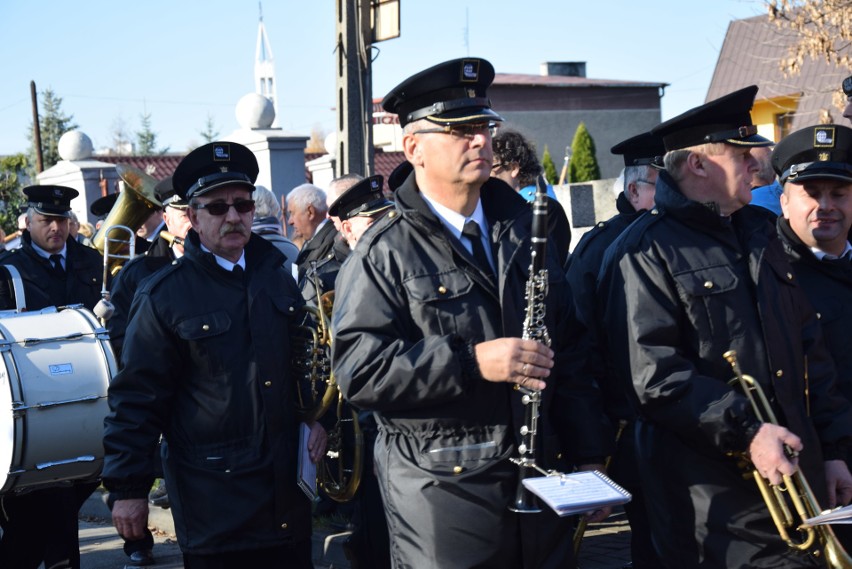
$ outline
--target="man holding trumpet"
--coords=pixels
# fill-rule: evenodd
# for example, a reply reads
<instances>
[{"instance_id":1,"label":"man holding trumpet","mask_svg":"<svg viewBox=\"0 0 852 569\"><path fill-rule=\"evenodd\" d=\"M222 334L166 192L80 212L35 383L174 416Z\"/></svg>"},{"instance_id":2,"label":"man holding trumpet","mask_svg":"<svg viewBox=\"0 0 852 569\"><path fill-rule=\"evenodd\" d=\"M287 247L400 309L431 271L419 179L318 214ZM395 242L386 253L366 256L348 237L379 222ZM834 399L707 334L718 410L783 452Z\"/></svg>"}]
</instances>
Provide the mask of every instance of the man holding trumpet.
<instances>
[{"instance_id":1,"label":"man holding trumpet","mask_svg":"<svg viewBox=\"0 0 852 569\"><path fill-rule=\"evenodd\" d=\"M665 141L665 169L656 181L656 208L630 226L609 250L600 275L602 313L611 352L621 377L633 379L625 388L638 411L636 439L642 483L646 490L654 543L662 561L671 568L792 567L816 566L816 558L787 546L781 537L752 478L743 474L754 470L775 486L798 468L807 477L819 502L826 506L845 503L852 497L852 479L843 459L852 433L852 409L836 390L834 366L827 354L816 315L800 287L773 228L763 211L749 206L751 177L758 165L749 148L770 144L751 122L750 113L757 87L747 87L684 113L651 129ZM731 350L737 351L741 366L765 392L770 410L782 424L761 421L743 392L729 384L733 371L722 355ZM801 520L796 520L790 532L794 536Z\"/></svg>"}]
</instances>

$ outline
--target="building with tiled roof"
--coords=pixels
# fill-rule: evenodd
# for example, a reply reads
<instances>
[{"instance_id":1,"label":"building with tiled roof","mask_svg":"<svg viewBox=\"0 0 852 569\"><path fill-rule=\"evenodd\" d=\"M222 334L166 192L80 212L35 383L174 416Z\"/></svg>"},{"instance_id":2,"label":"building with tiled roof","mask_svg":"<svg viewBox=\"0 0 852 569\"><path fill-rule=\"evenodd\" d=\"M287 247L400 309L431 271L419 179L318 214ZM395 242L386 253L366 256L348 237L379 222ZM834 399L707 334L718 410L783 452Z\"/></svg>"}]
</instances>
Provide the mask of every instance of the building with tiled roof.
<instances>
[{"instance_id":1,"label":"building with tiled roof","mask_svg":"<svg viewBox=\"0 0 852 569\"><path fill-rule=\"evenodd\" d=\"M609 149L620 141L650 129L661 122L661 98L667 83L594 79L586 77L586 64L582 62L550 63L541 64L541 74L497 73L494 81L488 92L493 108L506 119L506 126L518 129L536 143L540 158L546 145L557 168L561 168L566 147L570 145L580 121L585 124L596 145L598 162L603 178L615 178L623 166L621 158L610 153Z\"/></svg>"},{"instance_id":2,"label":"building with tiled roof","mask_svg":"<svg viewBox=\"0 0 852 569\"><path fill-rule=\"evenodd\" d=\"M811 125L829 122L844 122L842 111L833 105L834 94L839 92L842 79L849 75L849 70L830 65L823 60L805 60L798 75L786 77L779 67L779 63L787 54L788 47L797 37L790 32L779 28L764 15L730 22L706 99L710 101L741 88L755 84L760 88L751 114L762 135L777 141L791 132Z\"/></svg>"},{"instance_id":3,"label":"building with tiled roof","mask_svg":"<svg viewBox=\"0 0 852 569\"><path fill-rule=\"evenodd\" d=\"M114 164L127 164L143 171L147 173L158 180L161 180L172 175L178 164L184 156L183 154L170 154L166 155L136 156L112 155L97 155L93 157L99 161Z\"/></svg>"}]
</instances>

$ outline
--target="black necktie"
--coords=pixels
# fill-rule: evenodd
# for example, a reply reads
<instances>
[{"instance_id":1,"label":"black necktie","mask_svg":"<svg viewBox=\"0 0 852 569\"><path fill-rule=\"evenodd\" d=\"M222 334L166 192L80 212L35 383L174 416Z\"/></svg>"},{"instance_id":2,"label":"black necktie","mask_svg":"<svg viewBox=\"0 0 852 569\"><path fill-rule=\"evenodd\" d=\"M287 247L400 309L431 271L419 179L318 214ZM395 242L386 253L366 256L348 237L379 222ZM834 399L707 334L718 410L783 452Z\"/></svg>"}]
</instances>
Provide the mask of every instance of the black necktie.
<instances>
[{"instance_id":1,"label":"black necktie","mask_svg":"<svg viewBox=\"0 0 852 569\"><path fill-rule=\"evenodd\" d=\"M477 264L483 272L491 278L493 278L493 270L485 251L482 241L480 229L478 223L472 220L468 220L463 226L462 234L471 241L473 256Z\"/></svg>"},{"instance_id":2,"label":"black necktie","mask_svg":"<svg viewBox=\"0 0 852 569\"><path fill-rule=\"evenodd\" d=\"M50 261L56 274L60 276L65 276L65 271L62 265L62 256L59 254L52 254L49 258Z\"/></svg>"}]
</instances>

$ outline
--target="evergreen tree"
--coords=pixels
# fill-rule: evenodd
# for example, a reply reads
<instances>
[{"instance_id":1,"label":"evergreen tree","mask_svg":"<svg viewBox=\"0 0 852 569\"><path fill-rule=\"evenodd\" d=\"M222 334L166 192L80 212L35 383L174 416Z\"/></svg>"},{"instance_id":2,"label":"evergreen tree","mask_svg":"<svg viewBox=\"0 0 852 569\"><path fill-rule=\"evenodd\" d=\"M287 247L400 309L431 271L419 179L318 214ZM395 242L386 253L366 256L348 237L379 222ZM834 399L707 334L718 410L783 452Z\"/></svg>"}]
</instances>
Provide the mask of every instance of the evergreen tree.
<instances>
[{"instance_id":1,"label":"evergreen tree","mask_svg":"<svg viewBox=\"0 0 852 569\"><path fill-rule=\"evenodd\" d=\"M43 161L43 166L45 170L56 164L60 159L58 151L59 138L66 132L78 127L73 121L73 115L66 116L61 109L62 99L56 95L49 87L41 93L41 112L39 117L40 133ZM36 162L36 150L32 123L30 123L28 138L32 144L28 159L29 172L34 178Z\"/></svg>"},{"instance_id":2,"label":"evergreen tree","mask_svg":"<svg viewBox=\"0 0 852 569\"><path fill-rule=\"evenodd\" d=\"M569 165L569 183L575 183L596 180L600 179L600 169L596 159L596 150L594 142L585 125L584 122L580 122L574 136L571 147L572 149L572 155Z\"/></svg>"},{"instance_id":3,"label":"evergreen tree","mask_svg":"<svg viewBox=\"0 0 852 569\"><path fill-rule=\"evenodd\" d=\"M135 150L137 155L144 156L148 156L158 154L162 154L168 151L168 148L156 150L157 140L157 135L151 128L151 113L143 113L140 118L141 122L141 130L136 132L136 146Z\"/></svg>"},{"instance_id":4,"label":"evergreen tree","mask_svg":"<svg viewBox=\"0 0 852 569\"><path fill-rule=\"evenodd\" d=\"M17 218L26 201L25 196L21 191L24 186L28 184L28 179L26 173L28 166L28 159L23 153L7 156L0 159L0 226L9 235L17 230Z\"/></svg>"},{"instance_id":5,"label":"evergreen tree","mask_svg":"<svg viewBox=\"0 0 852 569\"><path fill-rule=\"evenodd\" d=\"M204 130L199 132L199 134L203 139L205 143L210 143L218 140L219 134L220 134L216 127L215 123L211 114L208 113L206 121Z\"/></svg>"},{"instance_id":6,"label":"evergreen tree","mask_svg":"<svg viewBox=\"0 0 852 569\"><path fill-rule=\"evenodd\" d=\"M553 184L558 183L558 173L547 146L545 144L541 163L544 171L544 176L548 183Z\"/></svg>"}]
</instances>

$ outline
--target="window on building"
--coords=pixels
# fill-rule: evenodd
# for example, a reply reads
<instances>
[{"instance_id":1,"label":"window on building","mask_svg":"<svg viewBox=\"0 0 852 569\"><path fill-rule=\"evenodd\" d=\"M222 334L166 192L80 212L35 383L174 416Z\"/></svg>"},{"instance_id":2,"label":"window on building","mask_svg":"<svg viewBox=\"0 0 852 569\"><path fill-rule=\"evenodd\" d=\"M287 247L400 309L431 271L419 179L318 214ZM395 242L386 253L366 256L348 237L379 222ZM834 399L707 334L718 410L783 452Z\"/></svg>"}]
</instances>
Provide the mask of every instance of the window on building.
<instances>
[{"instance_id":1,"label":"window on building","mask_svg":"<svg viewBox=\"0 0 852 569\"><path fill-rule=\"evenodd\" d=\"M779 141L791 133L793 120L793 114L790 112L775 114L775 136L774 140Z\"/></svg>"}]
</instances>

